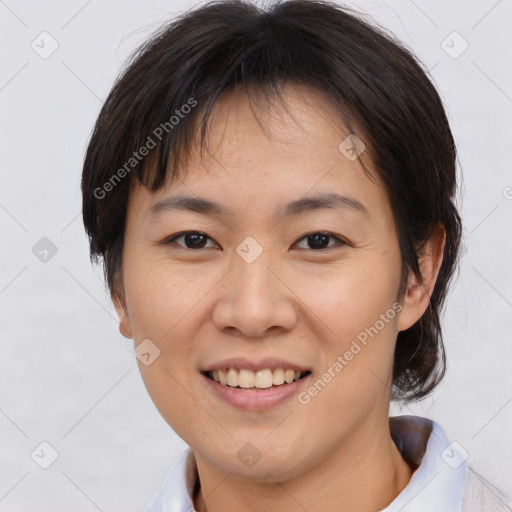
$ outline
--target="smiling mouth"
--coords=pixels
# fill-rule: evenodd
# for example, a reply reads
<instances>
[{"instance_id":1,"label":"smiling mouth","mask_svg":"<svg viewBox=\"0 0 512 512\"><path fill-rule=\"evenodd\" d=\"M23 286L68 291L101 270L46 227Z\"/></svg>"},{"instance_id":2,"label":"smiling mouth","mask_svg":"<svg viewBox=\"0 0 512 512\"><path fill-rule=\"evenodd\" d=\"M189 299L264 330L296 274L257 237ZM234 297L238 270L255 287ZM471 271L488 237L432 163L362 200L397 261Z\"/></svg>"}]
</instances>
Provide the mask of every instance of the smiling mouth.
<instances>
[{"instance_id":1,"label":"smiling mouth","mask_svg":"<svg viewBox=\"0 0 512 512\"><path fill-rule=\"evenodd\" d=\"M285 369L281 368L260 370L255 372L251 370L229 368L229 369L209 371L202 372L205 376L221 385L238 389L251 390L265 390L286 385L302 379L310 375L312 371L295 371L291 369Z\"/></svg>"}]
</instances>

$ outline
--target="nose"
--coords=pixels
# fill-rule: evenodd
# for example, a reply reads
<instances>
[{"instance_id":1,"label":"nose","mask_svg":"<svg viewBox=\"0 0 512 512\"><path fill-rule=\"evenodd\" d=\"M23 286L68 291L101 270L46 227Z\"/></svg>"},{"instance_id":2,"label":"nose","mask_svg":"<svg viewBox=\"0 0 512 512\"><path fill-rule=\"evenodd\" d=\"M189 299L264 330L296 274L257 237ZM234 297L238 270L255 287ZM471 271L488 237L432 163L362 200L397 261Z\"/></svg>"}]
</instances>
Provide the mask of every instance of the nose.
<instances>
[{"instance_id":1,"label":"nose","mask_svg":"<svg viewBox=\"0 0 512 512\"><path fill-rule=\"evenodd\" d=\"M241 337L260 338L271 335L275 336L293 329L297 322L298 312L297 296L292 291L293 287L281 270L267 258L264 251L256 260L250 263L235 255L231 271L225 276L219 289L219 296L213 308L213 321L216 327L220 331Z\"/></svg>"}]
</instances>

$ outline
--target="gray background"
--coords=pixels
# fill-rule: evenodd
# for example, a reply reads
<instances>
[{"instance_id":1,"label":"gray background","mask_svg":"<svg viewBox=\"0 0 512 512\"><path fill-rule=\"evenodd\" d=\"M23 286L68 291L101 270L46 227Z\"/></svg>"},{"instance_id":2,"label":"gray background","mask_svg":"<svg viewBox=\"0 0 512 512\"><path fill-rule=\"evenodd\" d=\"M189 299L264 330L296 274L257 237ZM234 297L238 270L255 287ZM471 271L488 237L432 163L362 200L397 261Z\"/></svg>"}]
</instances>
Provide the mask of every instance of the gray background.
<instances>
[{"instance_id":1,"label":"gray background","mask_svg":"<svg viewBox=\"0 0 512 512\"><path fill-rule=\"evenodd\" d=\"M147 394L132 355L132 342L119 335L115 312L104 289L100 269L91 267L81 216L80 177L84 151L98 112L127 55L163 21L193 5L190 1L37 1L0 0L1 49L0 84L0 160L1 164L0 221L3 242L0 279L1 342L0 361L0 511L136 511L145 508L185 445L162 419ZM364 0L346 3L369 14L408 44L430 70L445 102L458 148L463 177L459 202L465 227L465 253L455 287L449 297L444 323L449 367L445 381L431 398L409 407L393 407L392 413L416 414L434 419L469 453L469 463L495 485L512 495L512 388L511 384L512 254L512 136L511 0L454 1ZM38 465L50 462L51 449L38 446L45 440L58 452L58 459L46 470ZM41 252L50 244L41 238L47 237L58 251ZM43 57L55 44L59 45L52 55ZM470 47L459 56L466 40Z\"/></svg>"}]
</instances>

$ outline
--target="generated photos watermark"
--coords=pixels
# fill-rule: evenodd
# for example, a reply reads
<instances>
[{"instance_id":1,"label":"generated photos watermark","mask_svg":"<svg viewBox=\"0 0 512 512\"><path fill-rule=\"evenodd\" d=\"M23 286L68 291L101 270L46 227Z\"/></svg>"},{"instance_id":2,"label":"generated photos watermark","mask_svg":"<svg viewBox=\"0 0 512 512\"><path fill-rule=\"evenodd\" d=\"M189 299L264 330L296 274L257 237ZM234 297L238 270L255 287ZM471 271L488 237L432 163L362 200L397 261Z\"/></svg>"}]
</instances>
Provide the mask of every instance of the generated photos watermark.
<instances>
[{"instance_id":1,"label":"generated photos watermark","mask_svg":"<svg viewBox=\"0 0 512 512\"><path fill-rule=\"evenodd\" d=\"M396 315L403 308L400 303L395 302L386 312L381 314L378 320L371 326L366 328L362 331L353 339L349 349L344 352L343 355L339 355L332 365L322 374L318 380L305 391L298 394L298 400L301 404L306 405L310 403L311 399L319 394L332 379L336 377L349 363L368 343L368 337L374 338Z\"/></svg>"},{"instance_id":2,"label":"generated photos watermark","mask_svg":"<svg viewBox=\"0 0 512 512\"><path fill-rule=\"evenodd\" d=\"M152 131L152 135L148 136L145 143L136 151L133 152L131 157L100 187L95 188L93 194L96 199L101 200L105 198L109 192L111 192L149 153L149 151L156 147L157 143L161 141L165 133L170 133L191 110L197 105L197 101L193 98L189 98L187 103L183 104L179 109L175 109L175 114L170 117L168 121L162 123Z\"/></svg>"}]
</instances>

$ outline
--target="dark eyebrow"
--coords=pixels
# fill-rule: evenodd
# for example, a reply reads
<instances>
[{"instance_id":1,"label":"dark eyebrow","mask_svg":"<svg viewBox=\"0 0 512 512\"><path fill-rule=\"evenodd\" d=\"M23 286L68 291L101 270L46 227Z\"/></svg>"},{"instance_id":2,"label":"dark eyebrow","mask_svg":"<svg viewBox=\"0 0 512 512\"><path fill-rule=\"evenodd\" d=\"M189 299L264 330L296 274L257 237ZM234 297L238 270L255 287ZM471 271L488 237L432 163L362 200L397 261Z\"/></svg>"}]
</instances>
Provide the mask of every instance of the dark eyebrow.
<instances>
[{"instance_id":1,"label":"dark eyebrow","mask_svg":"<svg viewBox=\"0 0 512 512\"><path fill-rule=\"evenodd\" d=\"M335 193L327 193L309 196L298 199L285 204L276 214L281 217L288 215L300 214L306 211L317 209L340 209L338 208L348 209L362 213L369 217L369 213L366 207L358 200L352 197ZM234 212L225 205L217 202L202 198L184 195L179 195L166 198L153 205L147 212L152 217L157 217L166 212L179 210L196 212L205 215L233 216Z\"/></svg>"}]
</instances>

